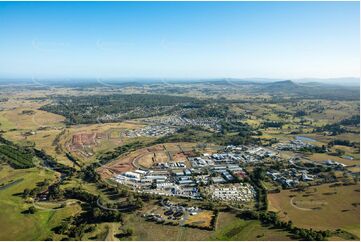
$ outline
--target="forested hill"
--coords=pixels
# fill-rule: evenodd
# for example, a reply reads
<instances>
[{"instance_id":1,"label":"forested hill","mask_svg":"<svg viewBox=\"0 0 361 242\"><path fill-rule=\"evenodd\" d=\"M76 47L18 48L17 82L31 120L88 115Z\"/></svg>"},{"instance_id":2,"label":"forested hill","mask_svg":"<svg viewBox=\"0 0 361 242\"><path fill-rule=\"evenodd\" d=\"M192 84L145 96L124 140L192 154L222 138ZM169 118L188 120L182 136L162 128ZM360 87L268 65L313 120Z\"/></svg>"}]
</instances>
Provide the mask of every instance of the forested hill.
<instances>
[{"instance_id":1,"label":"forested hill","mask_svg":"<svg viewBox=\"0 0 361 242\"><path fill-rule=\"evenodd\" d=\"M256 85L249 91L254 92L263 92L271 94L285 94L294 95L303 98L308 98L336 100L359 100L359 88L333 85L329 85L325 84L312 82L308 83L296 83L287 79L286 81L282 81L269 83L265 83L258 85Z\"/></svg>"}]
</instances>

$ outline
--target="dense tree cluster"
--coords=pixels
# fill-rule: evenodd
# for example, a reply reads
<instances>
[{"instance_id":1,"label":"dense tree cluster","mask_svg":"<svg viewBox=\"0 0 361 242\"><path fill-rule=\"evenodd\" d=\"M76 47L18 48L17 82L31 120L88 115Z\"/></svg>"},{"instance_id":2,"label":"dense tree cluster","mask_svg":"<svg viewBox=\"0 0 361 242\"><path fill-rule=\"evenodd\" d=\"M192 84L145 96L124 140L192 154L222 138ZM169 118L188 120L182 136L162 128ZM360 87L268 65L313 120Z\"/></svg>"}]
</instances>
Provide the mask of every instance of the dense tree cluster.
<instances>
[{"instance_id":1,"label":"dense tree cluster","mask_svg":"<svg viewBox=\"0 0 361 242\"><path fill-rule=\"evenodd\" d=\"M222 133L229 132L237 132L241 133L241 135L245 136L251 134L249 133L253 130L248 124L238 121L228 121L224 120L220 122L221 127L221 131Z\"/></svg>"},{"instance_id":2,"label":"dense tree cluster","mask_svg":"<svg viewBox=\"0 0 361 242\"><path fill-rule=\"evenodd\" d=\"M130 228L125 228L127 229L124 229L121 231L122 232L117 234L114 236L120 239L132 236L133 232L134 231Z\"/></svg>"},{"instance_id":3,"label":"dense tree cluster","mask_svg":"<svg viewBox=\"0 0 361 242\"><path fill-rule=\"evenodd\" d=\"M266 121L262 123L262 128L277 128L281 129L282 128L284 124L283 122L273 121Z\"/></svg>"},{"instance_id":4,"label":"dense tree cluster","mask_svg":"<svg viewBox=\"0 0 361 242\"><path fill-rule=\"evenodd\" d=\"M347 130L338 123L333 123L335 124L326 124L325 126L321 127L315 129L316 132L328 132L332 135L334 136L340 134L347 132Z\"/></svg>"},{"instance_id":5,"label":"dense tree cluster","mask_svg":"<svg viewBox=\"0 0 361 242\"><path fill-rule=\"evenodd\" d=\"M100 176L99 173L97 173L95 169L96 167L96 165L94 164L92 165L88 165L90 166L83 167L79 173L80 178L85 181L92 183L95 183L99 181L100 180Z\"/></svg>"},{"instance_id":6,"label":"dense tree cluster","mask_svg":"<svg viewBox=\"0 0 361 242\"><path fill-rule=\"evenodd\" d=\"M232 121L225 122L221 122L221 132L211 132L202 128L197 126L185 127L178 129L176 133L159 138L153 143L181 142L193 142L212 143L222 145L235 145L254 144L258 142L258 140L252 137L252 131L251 127L246 124L240 122Z\"/></svg>"},{"instance_id":7,"label":"dense tree cluster","mask_svg":"<svg viewBox=\"0 0 361 242\"><path fill-rule=\"evenodd\" d=\"M339 139L331 141L328 144L328 146L333 147L331 146L338 145L351 147L355 147L356 145L356 143L354 142L352 142L348 140L337 140Z\"/></svg>"},{"instance_id":8,"label":"dense tree cluster","mask_svg":"<svg viewBox=\"0 0 361 242\"><path fill-rule=\"evenodd\" d=\"M318 128L314 131L319 132L325 131L331 133L331 135L336 135L344 133L349 131L343 126L354 126L356 127L360 125L360 116L358 115L354 115L353 117L347 118L335 123L331 124L327 124L322 127Z\"/></svg>"},{"instance_id":9,"label":"dense tree cluster","mask_svg":"<svg viewBox=\"0 0 361 242\"><path fill-rule=\"evenodd\" d=\"M70 189L66 189L64 193L65 197L71 199L76 199L90 204L91 205L96 205L96 203L99 198L98 196L94 195L83 190L79 188L74 188L74 187Z\"/></svg>"},{"instance_id":10,"label":"dense tree cluster","mask_svg":"<svg viewBox=\"0 0 361 242\"><path fill-rule=\"evenodd\" d=\"M345 119L344 119L339 122L339 124L343 125L358 126L360 125L360 115L355 115L349 118Z\"/></svg>"},{"instance_id":11,"label":"dense tree cluster","mask_svg":"<svg viewBox=\"0 0 361 242\"><path fill-rule=\"evenodd\" d=\"M323 153L327 152L327 147L324 145L320 146L309 146L301 148L299 151L304 152L319 153Z\"/></svg>"},{"instance_id":12,"label":"dense tree cluster","mask_svg":"<svg viewBox=\"0 0 361 242\"><path fill-rule=\"evenodd\" d=\"M257 204L256 202L256 207L259 211L263 211L267 210L268 207L267 192L262 183L266 176L266 171L264 167L255 167L255 168L251 174L250 173L250 178L253 184L254 188L256 192L256 198Z\"/></svg>"},{"instance_id":13,"label":"dense tree cluster","mask_svg":"<svg viewBox=\"0 0 361 242\"><path fill-rule=\"evenodd\" d=\"M302 110L300 110L296 111L296 113L294 115L294 117L302 117L307 115L307 112L306 112Z\"/></svg>"},{"instance_id":14,"label":"dense tree cluster","mask_svg":"<svg viewBox=\"0 0 361 242\"><path fill-rule=\"evenodd\" d=\"M34 152L29 148L25 148L8 141L0 136L0 160L3 161L7 162L10 166L16 169L21 169L30 168L35 166L33 162Z\"/></svg>"},{"instance_id":15,"label":"dense tree cluster","mask_svg":"<svg viewBox=\"0 0 361 242\"><path fill-rule=\"evenodd\" d=\"M73 168L62 164L53 159L52 157L47 154L42 150L39 150L34 148L34 152L36 156L42 160L44 166L49 167L53 170L54 170L62 174L62 176L67 177L71 176L76 170Z\"/></svg>"},{"instance_id":16,"label":"dense tree cluster","mask_svg":"<svg viewBox=\"0 0 361 242\"><path fill-rule=\"evenodd\" d=\"M183 114L183 117L191 119L206 118L210 118L229 119L239 119L243 118L243 115L239 114L237 114L231 110L229 106L225 104L221 104L211 103L213 104L209 104L201 106L198 105L199 108L197 108Z\"/></svg>"},{"instance_id":17,"label":"dense tree cluster","mask_svg":"<svg viewBox=\"0 0 361 242\"><path fill-rule=\"evenodd\" d=\"M73 162L73 164L79 167L81 167L80 163L79 162L71 153L67 152L65 154L68 159L72 162Z\"/></svg>"},{"instance_id":18,"label":"dense tree cluster","mask_svg":"<svg viewBox=\"0 0 361 242\"><path fill-rule=\"evenodd\" d=\"M43 192L47 190L49 185L50 185L50 180L46 179L44 181L40 182L37 183L35 188L31 189L25 188L22 194L22 195L24 198L37 196L38 195Z\"/></svg>"}]
</instances>

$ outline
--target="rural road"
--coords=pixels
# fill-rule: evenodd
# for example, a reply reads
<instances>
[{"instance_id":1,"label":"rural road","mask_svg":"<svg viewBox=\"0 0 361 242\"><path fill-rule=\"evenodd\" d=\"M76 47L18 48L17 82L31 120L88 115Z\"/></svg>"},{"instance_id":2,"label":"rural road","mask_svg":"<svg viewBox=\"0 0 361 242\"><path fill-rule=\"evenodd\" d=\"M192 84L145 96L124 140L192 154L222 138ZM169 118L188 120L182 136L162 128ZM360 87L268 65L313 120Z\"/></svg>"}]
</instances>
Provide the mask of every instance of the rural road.
<instances>
[{"instance_id":1,"label":"rural road","mask_svg":"<svg viewBox=\"0 0 361 242\"><path fill-rule=\"evenodd\" d=\"M97 200L97 205L101 208L105 210L116 211L125 211L129 209L130 208L109 208L105 206L100 203L100 199Z\"/></svg>"}]
</instances>

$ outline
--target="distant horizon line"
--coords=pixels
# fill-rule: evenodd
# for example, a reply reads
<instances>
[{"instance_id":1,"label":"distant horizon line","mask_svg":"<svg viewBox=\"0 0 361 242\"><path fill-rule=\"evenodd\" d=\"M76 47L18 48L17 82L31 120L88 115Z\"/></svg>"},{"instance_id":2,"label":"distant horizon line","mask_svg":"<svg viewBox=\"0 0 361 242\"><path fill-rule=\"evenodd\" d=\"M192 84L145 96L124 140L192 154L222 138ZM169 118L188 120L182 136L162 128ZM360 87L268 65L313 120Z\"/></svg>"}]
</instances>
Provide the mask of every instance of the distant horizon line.
<instances>
[{"instance_id":1,"label":"distant horizon line","mask_svg":"<svg viewBox=\"0 0 361 242\"><path fill-rule=\"evenodd\" d=\"M305 80L309 79L322 80L326 80L349 79L360 79L361 77L351 76L329 77L300 77L292 78L270 77L1 77L0 75L0 80L4 80L9 79L13 80L26 79L34 79L65 80L78 80L91 79L95 80L104 79L125 80L127 79L140 80L144 80L148 79L153 80L217 80L221 79L225 80L229 79L238 80L291 80Z\"/></svg>"}]
</instances>

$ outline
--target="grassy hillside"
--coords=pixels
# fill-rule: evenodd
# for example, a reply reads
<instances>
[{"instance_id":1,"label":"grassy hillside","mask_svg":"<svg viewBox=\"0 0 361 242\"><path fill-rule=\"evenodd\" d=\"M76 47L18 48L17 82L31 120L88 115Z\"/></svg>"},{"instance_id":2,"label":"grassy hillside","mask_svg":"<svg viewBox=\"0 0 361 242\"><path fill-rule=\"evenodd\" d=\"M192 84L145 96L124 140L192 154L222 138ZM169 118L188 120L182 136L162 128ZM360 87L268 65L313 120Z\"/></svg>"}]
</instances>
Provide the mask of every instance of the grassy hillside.
<instances>
[{"instance_id":1,"label":"grassy hillside","mask_svg":"<svg viewBox=\"0 0 361 242\"><path fill-rule=\"evenodd\" d=\"M236 217L236 215L231 213L226 213L220 212L218 219L217 228L213 235L211 236L210 240L238 240L242 241L253 240L263 240L261 241L270 240L291 240L289 233L282 230L277 229L273 229L266 227L262 226L258 220L244 220Z\"/></svg>"},{"instance_id":2,"label":"grassy hillside","mask_svg":"<svg viewBox=\"0 0 361 242\"><path fill-rule=\"evenodd\" d=\"M24 213L33 203L26 203L23 198L18 194L27 188L31 189L35 187L37 183L47 179L55 180L55 174L50 171L36 168L16 170L6 165L4 165L0 167L0 184L4 184L0 188L0 222L1 226L0 235L0 240L45 240L50 236L52 228L59 225L62 219L71 216L80 211L80 208L78 204L71 204L63 208L53 209L40 209L38 208L35 214L28 214ZM4 186L7 184L11 184L13 185Z\"/></svg>"}]
</instances>

